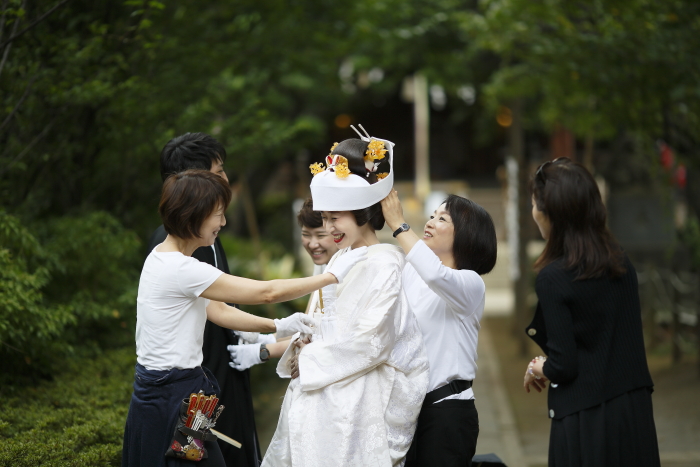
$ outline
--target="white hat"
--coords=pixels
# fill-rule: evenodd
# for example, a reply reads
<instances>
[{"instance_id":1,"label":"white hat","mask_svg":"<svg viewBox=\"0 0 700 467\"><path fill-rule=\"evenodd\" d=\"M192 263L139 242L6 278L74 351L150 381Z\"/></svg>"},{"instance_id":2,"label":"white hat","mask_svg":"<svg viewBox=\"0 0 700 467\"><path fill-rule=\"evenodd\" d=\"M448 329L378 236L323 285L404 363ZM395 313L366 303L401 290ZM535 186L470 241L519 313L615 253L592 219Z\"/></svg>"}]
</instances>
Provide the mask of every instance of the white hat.
<instances>
[{"instance_id":1,"label":"white hat","mask_svg":"<svg viewBox=\"0 0 700 467\"><path fill-rule=\"evenodd\" d=\"M362 136L352 124L351 126L358 134L361 140L367 142L375 141L382 142L389 155L388 159L390 165L389 174L372 185L363 177L354 174L350 174L341 179L335 169L340 165L339 156L331 156L327 157L328 167L322 170L322 164L312 164L312 167L316 166L319 172L314 175L310 185L314 211L347 211L367 208L379 202L389 194L393 186L394 177L393 164L393 149L394 143L379 138L371 137L362 126L358 125L366 135Z\"/></svg>"}]
</instances>

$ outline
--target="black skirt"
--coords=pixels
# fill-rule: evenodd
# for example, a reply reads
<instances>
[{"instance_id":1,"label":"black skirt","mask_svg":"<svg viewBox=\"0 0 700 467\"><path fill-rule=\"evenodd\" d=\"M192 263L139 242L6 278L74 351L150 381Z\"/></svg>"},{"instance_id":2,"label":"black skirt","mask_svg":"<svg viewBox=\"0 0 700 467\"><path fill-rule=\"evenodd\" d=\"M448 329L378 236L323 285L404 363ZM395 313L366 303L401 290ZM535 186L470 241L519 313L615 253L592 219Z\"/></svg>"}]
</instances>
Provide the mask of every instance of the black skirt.
<instances>
[{"instance_id":1,"label":"black skirt","mask_svg":"<svg viewBox=\"0 0 700 467\"><path fill-rule=\"evenodd\" d=\"M549 452L549 467L660 467L660 461L651 398L651 388L644 387L630 391L607 401L599 405L567 416L560 419L552 419Z\"/></svg>"}]
</instances>

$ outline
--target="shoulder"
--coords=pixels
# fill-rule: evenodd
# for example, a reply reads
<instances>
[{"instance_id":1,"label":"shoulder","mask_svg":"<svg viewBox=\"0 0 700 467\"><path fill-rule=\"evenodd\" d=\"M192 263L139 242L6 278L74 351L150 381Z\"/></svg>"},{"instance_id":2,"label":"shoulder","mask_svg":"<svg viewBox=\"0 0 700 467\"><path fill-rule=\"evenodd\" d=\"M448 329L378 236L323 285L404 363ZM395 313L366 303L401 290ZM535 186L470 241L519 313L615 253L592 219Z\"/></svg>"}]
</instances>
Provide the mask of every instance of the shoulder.
<instances>
[{"instance_id":1,"label":"shoulder","mask_svg":"<svg viewBox=\"0 0 700 467\"><path fill-rule=\"evenodd\" d=\"M535 282L536 288L546 288L555 283L570 283L575 279L575 275L573 271L565 270L563 259L559 259L550 263L540 270L536 277Z\"/></svg>"},{"instance_id":2,"label":"shoulder","mask_svg":"<svg viewBox=\"0 0 700 467\"><path fill-rule=\"evenodd\" d=\"M472 270L463 269L461 270L456 270L455 275L460 278L467 288L478 291L485 292L485 284L483 278L476 272Z\"/></svg>"},{"instance_id":3,"label":"shoulder","mask_svg":"<svg viewBox=\"0 0 700 467\"><path fill-rule=\"evenodd\" d=\"M368 256L367 263L377 267L397 267L402 270L406 261L404 252L400 247L389 244L379 244L377 245L373 245L368 248Z\"/></svg>"},{"instance_id":4,"label":"shoulder","mask_svg":"<svg viewBox=\"0 0 700 467\"><path fill-rule=\"evenodd\" d=\"M540 270L536 277L539 279L546 279L559 276L566 275L568 271L564 268L564 263L563 259L558 259L550 263Z\"/></svg>"}]
</instances>

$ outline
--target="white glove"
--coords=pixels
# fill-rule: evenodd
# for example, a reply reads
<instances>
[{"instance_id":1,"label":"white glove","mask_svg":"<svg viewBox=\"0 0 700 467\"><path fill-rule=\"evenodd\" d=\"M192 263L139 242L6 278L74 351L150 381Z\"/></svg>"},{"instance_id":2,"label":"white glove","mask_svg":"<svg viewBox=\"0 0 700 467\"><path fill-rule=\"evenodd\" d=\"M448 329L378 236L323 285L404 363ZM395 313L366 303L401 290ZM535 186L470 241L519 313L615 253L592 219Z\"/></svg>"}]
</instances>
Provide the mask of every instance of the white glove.
<instances>
[{"instance_id":1,"label":"white glove","mask_svg":"<svg viewBox=\"0 0 700 467\"><path fill-rule=\"evenodd\" d=\"M260 357L260 350L261 344L248 344L230 345L226 347L230 354L232 362L229 362L229 366L237 370L242 371L247 369L257 364L263 363Z\"/></svg>"},{"instance_id":2,"label":"white glove","mask_svg":"<svg viewBox=\"0 0 700 467\"><path fill-rule=\"evenodd\" d=\"M252 344L257 343L260 333L258 332L233 331L239 338L239 344Z\"/></svg>"},{"instance_id":3,"label":"white glove","mask_svg":"<svg viewBox=\"0 0 700 467\"><path fill-rule=\"evenodd\" d=\"M234 331L239 337L239 342L243 344L253 344L257 343L266 344L275 343L277 340L274 334L262 334L257 332Z\"/></svg>"},{"instance_id":4,"label":"white glove","mask_svg":"<svg viewBox=\"0 0 700 467\"><path fill-rule=\"evenodd\" d=\"M277 338L275 334L260 334L256 343L265 344L270 344L275 343L277 342Z\"/></svg>"},{"instance_id":5,"label":"white glove","mask_svg":"<svg viewBox=\"0 0 700 467\"><path fill-rule=\"evenodd\" d=\"M349 271L359 262L367 259L367 247L359 247L339 256L338 258L334 260L333 264L326 269L325 272L333 274L340 284Z\"/></svg>"},{"instance_id":6,"label":"white glove","mask_svg":"<svg viewBox=\"0 0 700 467\"><path fill-rule=\"evenodd\" d=\"M297 332L308 334L313 334L313 328L317 328L318 324L316 320L305 314L301 313L296 313L288 317L281 319L276 319L274 320L276 327L276 334L277 338L281 338L293 335Z\"/></svg>"}]
</instances>

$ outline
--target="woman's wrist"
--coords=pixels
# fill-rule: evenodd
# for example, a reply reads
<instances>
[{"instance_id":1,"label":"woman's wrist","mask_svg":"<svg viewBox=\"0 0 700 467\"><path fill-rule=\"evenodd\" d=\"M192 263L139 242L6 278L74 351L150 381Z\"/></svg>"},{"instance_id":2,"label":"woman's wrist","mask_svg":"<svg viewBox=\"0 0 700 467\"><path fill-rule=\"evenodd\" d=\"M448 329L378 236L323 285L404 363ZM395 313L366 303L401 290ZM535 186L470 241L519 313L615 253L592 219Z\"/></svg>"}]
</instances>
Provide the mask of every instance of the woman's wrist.
<instances>
[{"instance_id":1,"label":"woman's wrist","mask_svg":"<svg viewBox=\"0 0 700 467\"><path fill-rule=\"evenodd\" d=\"M533 377L538 380L542 379L544 376L542 369L542 366L546 360L546 357L538 356L531 360L531 361L528 365L527 369L527 373ZM535 369L536 365L539 367L536 374ZM541 373L541 376L537 373Z\"/></svg>"},{"instance_id":2,"label":"woman's wrist","mask_svg":"<svg viewBox=\"0 0 700 467\"><path fill-rule=\"evenodd\" d=\"M328 283L323 286L330 285L339 283L339 281L336 276L333 273L327 272L323 274L325 275L323 276L328 276Z\"/></svg>"},{"instance_id":3,"label":"woman's wrist","mask_svg":"<svg viewBox=\"0 0 700 467\"><path fill-rule=\"evenodd\" d=\"M406 223L405 219L402 217L395 220L387 221L386 220L388 227L389 225L390 230L394 231L398 229L403 223Z\"/></svg>"},{"instance_id":4,"label":"woman's wrist","mask_svg":"<svg viewBox=\"0 0 700 467\"><path fill-rule=\"evenodd\" d=\"M262 332L275 333L277 332L277 327L275 322L273 319L265 318L264 319L268 321L266 323L269 327L269 329L265 331L260 331Z\"/></svg>"}]
</instances>

